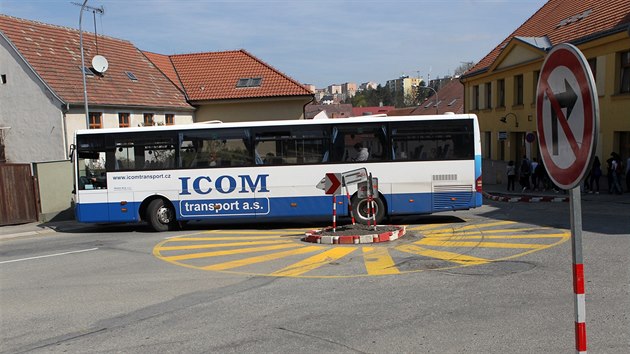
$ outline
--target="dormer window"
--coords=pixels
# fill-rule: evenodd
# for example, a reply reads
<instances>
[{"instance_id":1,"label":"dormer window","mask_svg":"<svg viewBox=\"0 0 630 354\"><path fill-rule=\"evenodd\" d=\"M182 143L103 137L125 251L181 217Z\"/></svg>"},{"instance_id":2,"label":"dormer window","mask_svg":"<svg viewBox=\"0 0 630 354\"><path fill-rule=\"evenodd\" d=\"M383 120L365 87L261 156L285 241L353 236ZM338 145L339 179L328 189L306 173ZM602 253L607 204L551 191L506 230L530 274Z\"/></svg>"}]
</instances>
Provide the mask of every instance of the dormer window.
<instances>
[{"instance_id":1,"label":"dormer window","mask_svg":"<svg viewBox=\"0 0 630 354\"><path fill-rule=\"evenodd\" d=\"M261 86L262 81L262 77L254 77L250 78L240 78L237 83L236 86L237 88L252 87L257 87Z\"/></svg>"},{"instance_id":2,"label":"dormer window","mask_svg":"<svg viewBox=\"0 0 630 354\"><path fill-rule=\"evenodd\" d=\"M93 71L89 68L85 66L83 66L83 73L87 76L94 76L94 75Z\"/></svg>"},{"instance_id":3,"label":"dormer window","mask_svg":"<svg viewBox=\"0 0 630 354\"><path fill-rule=\"evenodd\" d=\"M138 79L134 74L133 72L129 71L125 71L125 73L130 80L133 81L138 81Z\"/></svg>"}]
</instances>

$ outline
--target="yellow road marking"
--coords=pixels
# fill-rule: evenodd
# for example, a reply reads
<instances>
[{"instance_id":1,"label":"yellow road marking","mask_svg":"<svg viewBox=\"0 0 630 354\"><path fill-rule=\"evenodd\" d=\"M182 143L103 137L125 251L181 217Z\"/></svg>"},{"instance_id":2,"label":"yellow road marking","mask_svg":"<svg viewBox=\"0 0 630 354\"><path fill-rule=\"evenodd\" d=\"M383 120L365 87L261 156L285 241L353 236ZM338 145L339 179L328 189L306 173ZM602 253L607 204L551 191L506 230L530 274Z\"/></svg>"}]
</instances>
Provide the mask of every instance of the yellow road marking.
<instances>
[{"instance_id":1,"label":"yellow road marking","mask_svg":"<svg viewBox=\"0 0 630 354\"><path fill-rule=\"evenodd\" d=\"M515 248L534 249L544 247L545 245L536 244L516 243L488 242L482 242L450 241L446 241L431 239L423 239L414 243L414 244L435 246L452 247L473 247L496 248Z\"/></svg>"},{"instance_id":2,"label":"yellow road marking","mask_svg":"<svg viewBox=\"0 0 630 354\"><path fill-rule=\"evenodd\" d=\"M364 261L368 274L373 275L400 274L400 272L396 266L394 262L387 249L383 247L369 247L365 246L367 247L363 247L363 255Z\"/></svg>"},{"instance_id":3,"label":"yellow road marking","mask_svg":"<svg viewBox=\"0 0 630 354\"><path fill-rule=\"evenodd\" d=\"M197 241L219 241L238 240L242 241L247 240L259 240L272 239L276 239L280 238L280 235L276 236L253 236L241 237L229 236L223 237L219 236L209 237L199 237L177 238L169 239L169 242L174 242Z\"/></svg>"},{"instance_id":4,"label":"yellow road marking","mask_svg":"<svg viewBox=\"0 0 630 354\"><path fill-rule=\"evenodd\" d=\"M478 265L488 263L492 261L482 258L466 255L450 252L433 250L424 248L414 245L402 245L394 248L400 251L419 255L427 257L439 259L447 261L467 265Z\"/></svg>"},{"instance_id":5,"label":"yellow road marking","mask_svg":"<svg viewBox=\"0 0 630 354\"><path fill-rule=\"evenodd\" d=\"M207 266L201 268L207 270L225 270L239 267L252 264L265 262L282 258L290 256L313 252L321 249L321 247L315 246L309 246L303 247L297 249L280 252L264 255L227 262Z\"/></svg>"},{"instance_id":6,"label":"yellow road marking","mask_svg":"<svg viewBox=\"0 0 630 354\"><path fill-rule=\"evenodd\" d=\"M291 233L293 232L288 232L286 233L277 231L279 230L269 231L255 231L235 230L213 230L209 231L201 232L204 234L225 234L246 235L250 235L252 234L257 235L261 234L276 235L286 235L287 233ZM298 232L300 231L296 231L294 232Z\"/></svg>"},{"instance_id":7,"label":"yellow road marking","mask_svg":"<svg viewBox=\"0 0 630 354\"><path fill-rule=\"evenodd\" d=\"M544 228L515 228L513 229L509 229L487 230L474 231L462 232L466 235L487 234L505 233L522 232L535 230L538 231L544 230ZM443 230L445 231L440 230L432 231L423 235L426 237L439 237L442 235L450 235L459 234L459 229L455 230Z\"/></svg>"},{"instance_id":8,"label":"yellow road marking","mask_svg":"<svg viewBox=\"0 0 630 354\"><path fill-rule=\"evenodd\" d=\"M459 240L466 239L526 239L530 239L561 238L566 237L566 233L556 234L544 234L532 235L534 234L526 235L491 235L475 234L477 233L470 234L466 233L465 236L456 235L454 236L440 236L430 237L430 239L435 240L446 240L455 239Z\"/></svg>"},{"instance_id":9,"label":"yellow road marking","mask_svg":"<svg viewBox=\"0 0 630 354\"><path fill-rule=\"evenodd\" d=\"M176 246L169 246L161 247L157 250L161 251L184 250L200 249L219 248L226 247L245 246L264 245L286 243L293 243L289 240L270 240L268 241L261 241L239 242L224 243L204 244L199 244Z\"/></svg>"},{"instance_id":10,"label":"yellow road marking","mask_svg":"<svg viewBox=\"0 0 630 354\"><path fill-rule=\"evenodd\" d=\"M279 276L295 276L303 274L341 258L351 253L357 249L353 247L336 247L303 260L273 273L270 275Z\"/></svg>"},{"instance_id":11,"label":"yellow road marking","mask_svg":"<svg viewBox=\"0 0 630 354\"><path fill-rule=\"evenodd\" d=\"M239 249L228 250L209 252L198 253L188 254L173 256L161 256L166 260L170 261L174 261L194 259L212 257L257 252L273 250L290 248L297 247L301 247L300 245L293 243L286 243L277 245L262 247L241 248Z\"/></svg>"}]
</instances>

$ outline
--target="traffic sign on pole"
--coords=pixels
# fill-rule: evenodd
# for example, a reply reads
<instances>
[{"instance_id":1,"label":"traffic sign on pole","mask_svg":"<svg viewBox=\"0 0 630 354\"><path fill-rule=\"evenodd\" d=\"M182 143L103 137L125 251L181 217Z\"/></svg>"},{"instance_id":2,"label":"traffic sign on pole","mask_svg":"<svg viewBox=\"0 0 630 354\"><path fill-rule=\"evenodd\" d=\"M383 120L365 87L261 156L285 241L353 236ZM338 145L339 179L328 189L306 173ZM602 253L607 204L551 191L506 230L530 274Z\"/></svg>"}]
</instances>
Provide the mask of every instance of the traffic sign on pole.
<instances>
[{"instance_id":1,"label":"traffic sign on pole","mask_svg":"<svg viewBox=\"0 0 630 354\"><path fill-rule=\"evenodd\" d=\"M591 158L595 152L596 142L599 126L599 108L596 87L590 67L585 57L575 46L568 44L559 44L553 48L547 56L542 67L538 83L536 100L538 140L542 159L550 177L555 184L564 189L570 189L580 184L589 169Z\"/></svg>"},{"instance_id":2,"label":"traffic sign on pole","mask_svg":"<svg viewBox=\"0 0 630 354\"><path fill-rule=\"evenodd\" d=\"M325 194L332 195L337 195L341 194L341 183L342 173L326 173L324 178L316 185L316 188L323 189Z\"/></svg>"},{"instance_id":3,"label":"traffic sign on pole","mask_svg":"<svg viewBox=\"0 0 630 354\"><path fill-rule=\"evenodd\" d=\"M538 83L536 105L540 152L545 167L551 180L563 189L570 189L570 208L572 244L573 281L575 318L575 340L577 353L586 353L587 345L586 339L584 269L582 251L582 221L580 189L579 185L590 167L590 162L595 150L599 127L599 114L598 99L594 79L586 58L575 46L564 43L556 46L551 50L544 61Z\"/></svg>"}]
</instances>

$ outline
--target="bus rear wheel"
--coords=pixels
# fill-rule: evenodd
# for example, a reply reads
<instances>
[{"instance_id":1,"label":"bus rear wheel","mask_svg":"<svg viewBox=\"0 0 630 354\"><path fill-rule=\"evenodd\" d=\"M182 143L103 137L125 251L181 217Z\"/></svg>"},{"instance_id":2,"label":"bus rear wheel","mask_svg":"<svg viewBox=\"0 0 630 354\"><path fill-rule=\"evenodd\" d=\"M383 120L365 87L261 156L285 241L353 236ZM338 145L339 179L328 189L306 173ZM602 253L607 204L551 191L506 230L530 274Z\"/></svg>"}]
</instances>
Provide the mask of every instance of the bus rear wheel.
<instances>
[{"instance_id":1,"label":"bus rear wheel","mask_svg":"<svg viewBox=\"0 0 630 354\"><path fill-rule=\"evenodd\" d=\"M149 223L154 230L158 232L173 230L176 228L177 222L175 218L175 212L173 208L170 204L166 203L164 199L159 198L154 200L150 202L147 208L147 213L146 218Z\"/></svg>"},{"instance_id":2,"label":"bus rear wheel","mask_svg":"<svg viewBox=\"0 0 630 354\"><path fill-rule=\"evenodd\" d=\"M360 199L355 196L352 199L352 211L356 222L363 224L367 224L373 222L369 217L369 206L368 199ZM385 205L380 197L374 197L374 208L375 220L377 224L381 223L385 216Z\"/></svg>"}]
</instances>

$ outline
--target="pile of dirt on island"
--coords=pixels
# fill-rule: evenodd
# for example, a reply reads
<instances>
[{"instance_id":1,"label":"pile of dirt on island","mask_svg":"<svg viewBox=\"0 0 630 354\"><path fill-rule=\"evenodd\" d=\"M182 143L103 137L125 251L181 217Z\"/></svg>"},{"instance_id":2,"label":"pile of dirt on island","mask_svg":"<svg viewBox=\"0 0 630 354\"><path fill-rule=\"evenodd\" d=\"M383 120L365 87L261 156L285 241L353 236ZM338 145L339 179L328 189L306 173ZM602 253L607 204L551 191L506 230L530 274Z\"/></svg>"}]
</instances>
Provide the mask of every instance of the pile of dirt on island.
<instances>
[{"instance_id":1,"label":"pile of dirt on island","mask_svg":"<svg viewBox=\"0 0 630 354\"><path fill-rule=\"evenodd\" d=\"M374 226L370 226L363 224L357 224L353 225L344 225L338 226L334 232L333 231L332 227L328 227L316 233L316 235L321 236L343 236L362 235L379 234L387 232L400 230L402 226L390 225L377 225L375 230Z\"/></svg>"}]
</instances>

